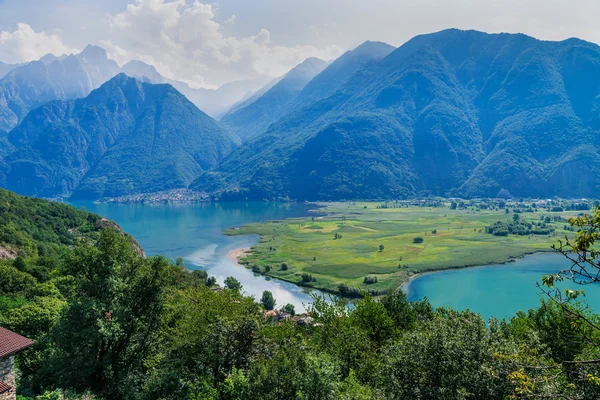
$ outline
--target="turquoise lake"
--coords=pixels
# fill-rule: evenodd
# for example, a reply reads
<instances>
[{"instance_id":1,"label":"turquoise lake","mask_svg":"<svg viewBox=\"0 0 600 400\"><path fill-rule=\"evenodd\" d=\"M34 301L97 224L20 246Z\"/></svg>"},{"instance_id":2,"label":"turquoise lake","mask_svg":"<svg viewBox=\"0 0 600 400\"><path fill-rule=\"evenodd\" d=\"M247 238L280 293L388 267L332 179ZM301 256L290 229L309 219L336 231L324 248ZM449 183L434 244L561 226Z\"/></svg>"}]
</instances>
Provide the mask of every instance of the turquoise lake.
<instances>
[{"instance_id":1,"label":"turquoise lake","mask_svg":"<svg viewBox=\"0 0 600 400\"><path fill-rule=\"evenodd\" d=\"M73 202L74 206L81 207L117 222L125 231L135 237L148 255L160 254L173 259L179 256L183 257L188 268L205 270L221 284L227 276L233 276L241 282L247 294L260 298L264 290L271 290L279 305L290 303L294 304L297 311L305 310L304 305L310 303L313 298L304 289L292 284L253 274L250 270L240 266L227 257L228 252L234 249L253 246L259 241L259 236L239 236L231 237L223 235L222 231L228 228L237 227L249 223L305 216L316 206L299 203L280 204L268 203L205 203L163 204L97 204L89 202Z\"/></svg>"},{"instance_id":2,"label":"turquoise lake","mask_svg":"<svg viewBox=\"0 0 600 400\"><path fill-rule=\"evenodd\" d=\"M539 306L540 302L540 290L536 285L543 275L554 273L570 267L569 262L561 254L542 253L528 256L509 263L472 268L447 270L423 275L416 278L404 287L410 300L417 300L427 297L434 307L440 307L450 306L455 309L462 310L468 309L482 315L486 320L490 317L503 318L510 317L520 310L525 310ZM562 288L569 288L584 289L586 293L585 299L591 309L600 310L600 289L598 285L584 287L572 284L568 285L562 284Z\"/></svg>"},{"instance_id":3,"label":"turquoise lake","mask_svg":"<svg viewBox=\"0 0 600 400\"><path fill-rule=\"evenodd\" d=\"M221 283L227 276L233 276L242 283L247 294L259 298L264 290L272 291L279 305L293 303L297 310L303 310L313 298L304 289L292 284L253 274L250 270L239 266L227 257L227 253L234 249L253 246L260 239L256 236L229 237L222 234L223 229L240 226L252 222L307 216L315 206L301 203L280 204L268 203L196 203L174 204L96 204L86 203L73 203L115 221L138 240L148 255L162 254L171 259L182 256L190 269L204 269ZM569 267L565 259L557 254L535 254L511 263L456 270L449 270L423 275L415 279L405 288L411 301L427 297L435 307L450 306L456 309L469 309L481 314L486 319L492 316L500 318L511 316L518 310L525 310L539 305L539 289L535 286L542 276ZM591 307L600 310L600 287L586 287L587 299Z\"/></svg>"}]
</instances>

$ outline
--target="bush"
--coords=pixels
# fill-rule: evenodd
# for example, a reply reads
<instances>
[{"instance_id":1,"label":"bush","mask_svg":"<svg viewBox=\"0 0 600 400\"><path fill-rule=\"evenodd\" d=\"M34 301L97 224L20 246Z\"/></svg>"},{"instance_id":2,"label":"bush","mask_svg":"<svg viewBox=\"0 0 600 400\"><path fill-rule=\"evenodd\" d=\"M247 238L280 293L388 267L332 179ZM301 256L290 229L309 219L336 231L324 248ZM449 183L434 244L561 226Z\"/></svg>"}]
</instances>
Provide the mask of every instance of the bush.
<instances>
[{"instance_id":1,"label":"bush","mask_svg":"<svg viewBox=\"0 0 600 400\"><path fill-rule=\"evenodd\" d=\"M376 276L367 276L365 277L364 278L364 283L367 284L374 284L378 281Z\"/></svg>"},{"instance_id":2,"label":"bush","mask_svg":"<svg viewBox=\"0 0 600 400\"><path fill-rule=\"evenodd\" d=\"M425 240L421 237L416 237L413 239L413 243L418 244L425 242L423 241Z\"/></svg>"},{"instance_id":3,"label":"bush","mask_svg":"<svg viewBox=\"0 0 600 400\"><path fill-rule=\"evenodd\" d=\"M286 263L282 263L281 266L281 270L283 271L287 271L288 269L288 265Z\"/></svg>"},{"instance_id":4,"label":"bush","mask_svg":"<svg viewBox=\"0 0 600 400\"><path fill-rule=\"evenodd\" d=\"M303 273L302 276L302 282L305 283L316 282L316 278L314 278L311 274L307 273Z\"/></svg>"},{"instance_id":5,"label":"bush","mask_svg":"<svg viewBox=\"0 0 600 400\"><path fill-rule=\"evenodd\" d=\"M252 270L254 273L260 273L262 272L261 268L257 265L255 265L257 264L253 265Z\"/></svg>"},{"instance_id":6,"label":"bush","mask_svg":"<svg viewBox=\"0 0 600 400\"><path fill-rule=\"evenodd\" d=\"M437 234L437 230L435 228L432 232L432 234L435 234L433 235Z\"/></svg>"},{"instance_id":7,"label":"bush","mask_svg":"<svg viewBox=\"0 0 600 400\"><path fill-rule=\"evenodd\" d=\"M341 296L351 298L359 298L363 297L363 296L360 290L356 288L350 287L349 287L345 284L342 283L338 285L338 292L339 292Z\"/></svg>"}]
</instances>

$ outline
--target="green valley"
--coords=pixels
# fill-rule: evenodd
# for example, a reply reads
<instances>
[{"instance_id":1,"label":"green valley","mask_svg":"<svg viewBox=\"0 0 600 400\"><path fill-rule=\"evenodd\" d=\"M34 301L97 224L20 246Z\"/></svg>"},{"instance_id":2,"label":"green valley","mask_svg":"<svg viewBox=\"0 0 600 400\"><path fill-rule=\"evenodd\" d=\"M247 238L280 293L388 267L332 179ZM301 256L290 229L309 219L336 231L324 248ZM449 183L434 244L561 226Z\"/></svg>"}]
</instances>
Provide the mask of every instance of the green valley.
<instances>
[{"instance_id":1,"label":"green valley","mask_svg":"<svg viewBox=\"0 0 600 400\"><path fill-rule=\"evenodd\" d=\"M314 217L250 224L238 229L231 229L224 233L231 235L259 234L261 241L242 262L257 272L301 285L352 296L358 295L358 289L380 294L397 288L415 274L429 271L499 263L536 252L551 251L551 245L566 235L574 235L567 221L579 211L552 212L545 208L535 209L528 206L515 204L500 208L495 205L467 205L453 209L452 203L431 203L432 206L403 205L399 203L328 203L318 210Z\"/></svg>"}]
</instances>

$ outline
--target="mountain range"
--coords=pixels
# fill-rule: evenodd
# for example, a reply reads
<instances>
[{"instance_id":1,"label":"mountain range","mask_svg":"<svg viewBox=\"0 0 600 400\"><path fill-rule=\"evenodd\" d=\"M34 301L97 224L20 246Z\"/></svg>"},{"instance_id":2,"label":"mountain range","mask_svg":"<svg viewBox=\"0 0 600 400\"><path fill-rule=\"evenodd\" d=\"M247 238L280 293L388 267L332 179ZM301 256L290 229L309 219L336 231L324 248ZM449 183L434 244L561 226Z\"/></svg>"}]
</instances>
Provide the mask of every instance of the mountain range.
<instances>
[{"instance_id":1,"label":"mountain range","mask_svg":"<svg viewBox=\"0 0 600 400\"><path fill-rule=\"evenodd\" d=\"M22 66L1 66L9 72L0 81L0 185L23 194L48 197L65 196L88 199L190 187L222 200L288 198L307 200L371 199L433 195L493 198L501 192L520 197L598 197L600 186L600 46L574 38L559 42L543 41L521 34L496 34L452 29L416 37L397 48L378 42L367 42L331 62L310 58L282 77L243 94L242 84L220 89L240 97L218 123L192 104L188 85L162 77L152 66L136 61L119 68L102 49L90 47L78 55L45 58ZM121 75L102 85L107 76L122 70L138 80Z\"/></svg>"},{"instance_id":2,"label":"mountain range","mask_svg":"<svg viewBox=\"0 0 600 400\"><path fill-rule=\"evenodd\" d=\"M98 47L88 46L79 54L60 57L48 55L39 60L11 69L0 81L0 136L18 125L32 109L53 100L63 100L79 98L86 96L93 90L117 74L120 69L116 62L109 60L104 50Z\"/></svg>"},{"instance_id":3,"label":"mountain range","mask_svg":"<svg viewBox=\"0 0 600 400\"><path fill-rule=\"evenodd\" d=\"M156 84L169 83L182 93L197 106L211 116L218 118L238 102L246 99L259 90L268 82L267 77L228 83L216 89L192 88L186 83L165 78L157 72L153 66L139 61L132 61L122 67L109 58L105 50L99 47L89 45L79 54L56 56L49 54L36 61L24 64L8 64L0 63L0 137L17 126L32 109L53 100L67 100L85 97L92 91L119 73L123 73Z\"/></svg>"},{"instance_id":4,"label":"mountain range","mask_svg":"<svg viewBox=\"0 0 600 400\"><path fill-rule=\"evenodd\" d=\"M70 197L74 199L92 199L160 191L186 187L204 171L213 167L228 153L239 144L239 139L199 109L169 84L157 85L141 82L120 73L84 98L70 101L53 101L31 111L18 126L10 132L5 140L9 150L0 161L0 186L22 194L40 197Z\"/></svg>"},{"instance_id":5,"label":"mountain range","mask_svg":"<svg viewBox=\"0 0 600 400\"><path fill-rule=\"evenodd\" d=\"M218 194L223 199L255 199L285 197L310 200L326 199L391 198L430 194L495 197L503 188L514 196L598 197L600 185L600 157L598 153L600 113L600 46L577 39L555 42L543 41L521 34L490 34L452 29L432 34L417 36L383 58L355 72L334 92L302 107L293 107L261 134L248 141L222 161L217 168L202 175L191 187ZM319 81L327 69L313 79Z\"/></svg>"},{"instance_id":6,"label":"mountain range","mask_svg":"<svg viewBox=\"0 0 600 400\"><path fill-rule=\"evenodd\" d=\"M326 97L341 87L355 72L373 62L378 61L394 50L393 46L379 42L367 42L343 55L330 64L318 59L308 59L303 63L297 66L276 82L259 96L233 109L221 119L222 123L236 133L244 141L265 131L269 126L294 109L301 108L311 103Z\"/></svg>"},{"instance_id":7,"label":"mountain range","mask_svg":"<svg viewBox=\"0 0 600 400\"><path fill-rule=\"evenodd\" d=\"M247 99L260 90L269 82L269 78L256 78L230 82L223 85L216 89L212 89L200 88L194 89L184 82L168 79L159 74L154 67L141 61L134 60L126 64L122 67L121 71L129 76L144 80L156 84L167 83L171 85L183 94L199 108L212 117L217 119L221 117L236 104Z\"/></svg>"}]
</instances>

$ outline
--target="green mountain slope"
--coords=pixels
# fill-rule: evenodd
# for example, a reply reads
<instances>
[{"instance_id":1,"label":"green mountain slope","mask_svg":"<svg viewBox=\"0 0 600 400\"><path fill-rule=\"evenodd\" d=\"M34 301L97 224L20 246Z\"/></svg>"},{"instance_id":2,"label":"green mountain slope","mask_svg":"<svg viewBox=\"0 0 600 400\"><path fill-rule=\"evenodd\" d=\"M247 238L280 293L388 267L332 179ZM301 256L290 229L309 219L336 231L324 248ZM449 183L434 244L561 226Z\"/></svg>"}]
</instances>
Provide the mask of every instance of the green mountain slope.
<instances>
[{"instance_id":1,"label":"green mountain slope","mask_svg":"<svg viewBox=\"0 0 600 400\"><path fill-rule=\"evenodd\" d=\"M0 189L0 259L13 258L17 256L25 257L48 256L64 251L76 243L77 239L86 238L94 240L98 232L108 227L114 228L121 231L117 225L99 216L63 203L50 202L45 200L20 196L12 192ZM137 249L141 252L135 240L131 238Z\"/></svg>"},{"instance_id":2,"label":"green mountain slope","mask_svg":"<svg viewBox=\"0 0 600 400\"><path fill-rule=\"evenodd\" d=\"M117 196L185 187L203 171L212 167L238 144L238 139L197 108L170 85L154 85L140 82L121 73L85 98L68 102L54 101L32 111L22 123L9 134L8 139L14 150L1 160L0 185L21 194L50 197L71 195L79 199L94 199L107 196Z\"/></svg>"},{"instance_id":3,"label":"green mountain slope","mask_svg":"<svg viewBox=\"0 0 600 400\"><path fill-rule=\"evenodd\" d=\"M265 134L245 144L225 159L218 168L200 177L191 187L218 193L224 198L266 198L288 196L299 199L330 199L392 197L428 193L446 195L495 196L502 188L517 196L590 196L598 193L600 161L598 154L598 106L596 98L600 92L600 47L575 39L559 42L545 42L523 35L489 34L473 31L448 30L414 38L379 62L357 72L331 96L294 110L271 126ZM584 164L590 172L581 173Z\"/></svg>"},{"instance_id":4,"label":"green mountain slope","mask_svg":"<svg viewBox=\"0 0 600 400\"><path fill-rule=\"evenodd\" d=\"M246 140L261 133L269 127L269 125L276 121L278 116L283 112L285 112L306 85L327 66L327 62L316 58L309 58L294 68L289 72L277 83L259 98L245 106L247 107L238 108L221 118L221 123L237 134L242 140Z\"/></svg>"}]
</instances>

